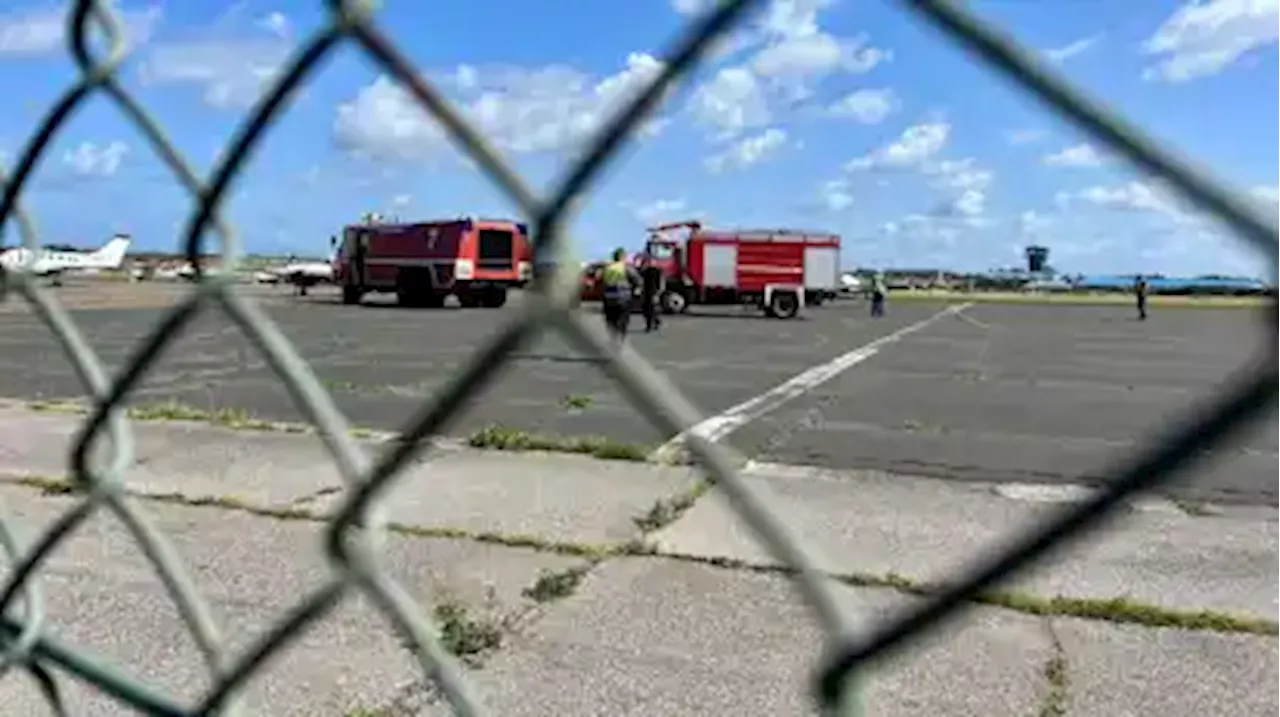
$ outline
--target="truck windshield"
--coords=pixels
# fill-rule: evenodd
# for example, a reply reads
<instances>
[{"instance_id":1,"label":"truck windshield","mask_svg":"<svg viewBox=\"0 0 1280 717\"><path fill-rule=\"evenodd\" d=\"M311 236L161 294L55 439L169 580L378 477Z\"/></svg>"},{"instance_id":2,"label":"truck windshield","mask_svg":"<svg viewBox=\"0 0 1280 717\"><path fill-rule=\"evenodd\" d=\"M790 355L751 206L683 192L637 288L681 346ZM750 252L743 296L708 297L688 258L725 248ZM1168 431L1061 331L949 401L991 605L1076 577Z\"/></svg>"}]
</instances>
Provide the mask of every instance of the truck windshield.
<instances>
[{"instance_id":1,"label":"truck windshield","mask_svg":"<svg viewBox=\"0 0 1280 717\"><path fill-rule=\"evenodd\" d=\"M648 247L649 254L656 260L665 260L671 258L674 252L674 244L667 242L651 242Z\"/></svg>"},{"instance_id":2,"label":"truck windshield","mask_svg":"<svg viewBox=\"0 0 1280 717\"><path fill-rule=\"evenodd\" d=\"M503 269L508 269L512 266L513 256L513 234L510 230L486 228L479 231L478 254L479 264L482 268Z\"/></svg>"}]
</instances>

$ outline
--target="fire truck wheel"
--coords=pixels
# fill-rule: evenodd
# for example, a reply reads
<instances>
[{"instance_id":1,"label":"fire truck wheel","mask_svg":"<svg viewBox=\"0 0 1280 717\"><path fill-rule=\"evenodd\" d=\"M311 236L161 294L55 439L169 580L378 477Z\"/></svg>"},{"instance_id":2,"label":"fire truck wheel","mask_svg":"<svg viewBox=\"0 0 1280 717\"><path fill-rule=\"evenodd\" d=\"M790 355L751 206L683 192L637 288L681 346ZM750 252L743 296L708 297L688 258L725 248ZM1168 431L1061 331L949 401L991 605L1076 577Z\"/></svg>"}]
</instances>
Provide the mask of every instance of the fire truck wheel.
<instances>
[{"instance_id":1,"label":"fire truck wheel","mask_svg":"<svg viewBox=\"0 0 1280 717\"><path fill-rule=\"evenodd\" d=\"M472 293L466 292L458 295L460 305L464 308L474 308L481 305L480 297L479 297Z\"/></svg>"},{"instance_id":2,"label":"fire truck wheel","mask_svg":"<svg viewBox=\"0 0 1280 717\"><path fill-rule=\"evenodd\" d=\"M358 304L362 298L359 289L353 286L344 286L342 292L342 300L343 304L350 305Z\"/></svg>"},{"instance_id":3,"label":"fire truck wheel","mask_svg":"<svg viewBox=\"0 0 1280 717\"><path fill-rule=\"evenodd\" d=\"M786 319L792 318L797 315L799 308L799 303L796 295L789 292L782 291L773 293L771 297L768 309L769 314L775 318Z\"/></svg>"},{"instance_id":4,"label":"fire truck wheel","mask_svg":"<svg viewBox=\"0 0 1280 717\"><path fill-rule=\"evenodd\" d=\"M668 314L673 314L682 313L688 309L688 303L686 298L682 293L675 291L666 291L661 298L661 306L664 312Z\"/></svg>"}]
</instances>

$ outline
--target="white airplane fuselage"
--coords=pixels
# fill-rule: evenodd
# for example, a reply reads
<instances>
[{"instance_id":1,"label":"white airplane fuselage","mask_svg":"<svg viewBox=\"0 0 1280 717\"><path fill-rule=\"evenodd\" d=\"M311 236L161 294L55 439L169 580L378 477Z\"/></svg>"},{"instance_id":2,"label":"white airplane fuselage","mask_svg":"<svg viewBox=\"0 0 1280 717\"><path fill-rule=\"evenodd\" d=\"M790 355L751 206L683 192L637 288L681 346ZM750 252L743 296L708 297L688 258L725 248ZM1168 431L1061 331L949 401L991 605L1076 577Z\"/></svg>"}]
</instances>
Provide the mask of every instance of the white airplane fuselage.
<instances>
[{"instance_id":1,"label":"white airplane fuselage","mask_svg":"<svg viewBox=\"0 0 1280 717\"><path fill-rule=\"evenodd\" d=\"M119 269L131 240L128 236L119 235L114 237L99 249L91 252L72 252L48 250L33 251L25 247L9 248L0 253L0 269L6 272L25 273L41 277L57 277L66 272Z\"/></svg>"}]
</instances>

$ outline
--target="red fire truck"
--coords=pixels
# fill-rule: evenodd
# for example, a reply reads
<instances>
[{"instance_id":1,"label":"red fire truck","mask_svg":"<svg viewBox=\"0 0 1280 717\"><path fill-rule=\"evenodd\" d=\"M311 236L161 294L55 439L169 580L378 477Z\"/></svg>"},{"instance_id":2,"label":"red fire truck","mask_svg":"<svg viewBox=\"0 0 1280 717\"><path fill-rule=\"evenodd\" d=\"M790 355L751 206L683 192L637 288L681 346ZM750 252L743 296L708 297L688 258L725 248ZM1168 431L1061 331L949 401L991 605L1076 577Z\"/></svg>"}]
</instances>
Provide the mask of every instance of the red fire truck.
<instances>
[{"instance_id":1,"label":"red fire truck","mask_svg":"<svg viewBox=\"0 0 1280 717\"><path fill-rule=\"evenodd\" d=\"M695 220L650 227L646 249L661 268L666 279L666 287L659 301L665 313L683 313L692 304L747 304L757 306L767 314L779 318L793 318L805 304L818 305L838 291L841 239L836 234L782 230L708 230Z\"/></svg>"},{"instance_id":2,"label":"red fire truck","mask_svg":"<svg viewBox=\"0 0 1280 717\"><path fill-rule=\"evenodd\" d=\"M367 223L345 227L334 260L334 280L342 289L343 303L356 304L367 293L394 292L401 305L440 307L449 295L456 295L463 307L499 308L505 304L508 289L526 286L532 275L532 251L525 224L504 220L462 218L414 223Z\"/></svg>"}]
</instances>

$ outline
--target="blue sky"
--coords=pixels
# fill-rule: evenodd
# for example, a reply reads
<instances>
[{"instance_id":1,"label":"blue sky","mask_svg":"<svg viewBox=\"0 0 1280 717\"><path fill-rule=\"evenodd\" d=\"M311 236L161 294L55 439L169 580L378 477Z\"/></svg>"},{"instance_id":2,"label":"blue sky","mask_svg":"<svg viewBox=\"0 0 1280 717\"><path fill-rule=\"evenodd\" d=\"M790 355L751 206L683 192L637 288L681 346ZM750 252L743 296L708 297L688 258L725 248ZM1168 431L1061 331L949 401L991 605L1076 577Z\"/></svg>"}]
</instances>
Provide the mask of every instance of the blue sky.
<instances>
[{"instance_id":1,"label":"blue sky","mask_svg":"<svg viewBox=\"0 0 1280 717\"><path fill-rule=\"evenodd\" d=\"M844 237L846 265L984 269L1021 263L1021 247L1032 241L1051 246L1051 264L1068 272L1275 273L1223 237L1219 229L1046 111L891 3L860 0L771 0L673 95L582 206L572 229L581 255L600 256L613 246L637 247L649 222L696 217L716 226L790 226L836 231ZM977 0L969 4L1093 94L1276 212L1279 0L1134 0ZM706 0L481 0L457 4L385 0L377 18L385 33L478 124L535 187L545 187L612 107L656 71L671 40ZM330 58L273 129L235 189L227 212L252 252L324 254L328 236L369 210L416 220L470 214L509 215L513 209L414 106L349 42ZM121 81L164 126L183 155L205 174L254 98L305 36L326 22L322 1L116 3L132 44ZM142 139L105 97L96 97L60 131L30 185L26 201L44 241L92 246L114 231L130 232L143 249L171 249L191 205ZM38 119L76 75L63 40L64 2L11 0L0 13L0 81L9 93L0 118L0 148L9 166Z\"/></svg>"}]
</instances>

